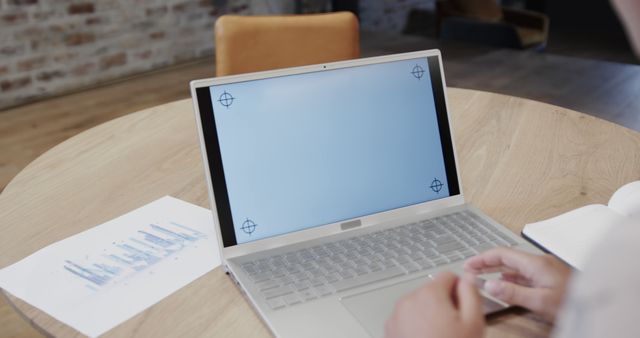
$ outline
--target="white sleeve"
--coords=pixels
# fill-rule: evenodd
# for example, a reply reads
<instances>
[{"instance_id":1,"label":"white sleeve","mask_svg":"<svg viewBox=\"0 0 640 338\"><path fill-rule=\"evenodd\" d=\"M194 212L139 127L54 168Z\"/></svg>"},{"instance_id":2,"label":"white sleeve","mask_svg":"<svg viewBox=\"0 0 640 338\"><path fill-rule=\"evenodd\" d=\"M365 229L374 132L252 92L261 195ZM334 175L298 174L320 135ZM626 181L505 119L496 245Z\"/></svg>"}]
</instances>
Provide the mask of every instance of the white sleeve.
<instances>
[{"instance_id":1,"label":"white sleeve","mask_svg":"<svg viewBox=\"0 0 640 338\"><path fill-rule=\"evenodd\" d=\"M552 336L556 338L600 338L604 337L621 338L640 338L640 313L637 308L640 304L640 251L640 219L622 226L604 237L598 248L593 253L583 272L575 274L570 283L569 292L560 312L558 320Z\"/></svg>"}]
</instances>

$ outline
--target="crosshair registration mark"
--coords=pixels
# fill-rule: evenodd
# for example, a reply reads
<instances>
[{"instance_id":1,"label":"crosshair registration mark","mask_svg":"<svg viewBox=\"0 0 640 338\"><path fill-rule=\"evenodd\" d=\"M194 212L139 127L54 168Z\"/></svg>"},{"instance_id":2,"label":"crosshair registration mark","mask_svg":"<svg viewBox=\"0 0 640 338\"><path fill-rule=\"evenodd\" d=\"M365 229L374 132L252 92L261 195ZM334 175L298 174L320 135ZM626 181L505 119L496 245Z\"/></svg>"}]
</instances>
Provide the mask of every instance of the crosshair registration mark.
<instances>
[{"instance_id":1,"label":"crosshair registration mark","mask_svg":"<svg viewBox=\"0 0 640 338\"><path fill-rule=\"evenodd\" d=\"M232 104L235 98L230 94L228 92L224 91L220 96L218 101L219 103L227 108Z\"/></svg>"},{"instance_id":2,"label":"crosshair registration mark","mask_svg":"<svg viewBox=\"0 0 640 338\"><path fill-rule=\"evenodd\" d=\"M246 234L251 235L255 230L257 226L257 224L250 219L247 218L243 223L241 227L241 228Z\"/></svg>"},{"instance_id":3,"label":"crosshair registration mark","mask_svg":"<svg viewBox=\"0 0 640 338\"><path fill-rule=\"evenodd\" d=\"M438 193L442 190L443 184L441 181L436 178L434 178L434 179L431 183L430 187L434 192Z\"/></svg>"},{"instance_id":4,"label":"crosshair registration mark","mask_svg":"<svg viewBox=\"0 0 640 338\"><path fill-rule=\"evenodd\" d=\"M421 66L416 64L413 68L411 74L413 74L413 76L419 80L422 78L425 72L425 71Z\"/></svg>"}]
</instances>

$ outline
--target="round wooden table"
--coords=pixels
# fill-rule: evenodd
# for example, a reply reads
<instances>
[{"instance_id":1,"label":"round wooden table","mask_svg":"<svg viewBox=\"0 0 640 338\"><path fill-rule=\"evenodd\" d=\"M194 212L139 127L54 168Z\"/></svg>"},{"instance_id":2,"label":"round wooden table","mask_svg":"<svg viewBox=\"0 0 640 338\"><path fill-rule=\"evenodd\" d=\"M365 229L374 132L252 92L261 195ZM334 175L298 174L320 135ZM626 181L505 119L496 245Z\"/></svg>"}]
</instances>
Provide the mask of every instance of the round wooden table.
<instances>
[{"instance_id":1,"label":"round wooden table","mask_svg":"<svg viewBox=\"0 0 640 338\"><path fill-rule=\"evenodd\" d=\"M23 258L41 248L111 219L167 194L209 208L191 100L181 100L128 115L88 130L56 146L31 163L13 179L0 196L0 267L4 267ZM529 100L484 92L451 88L448 93L463 190L468 200L492 217L518 234L525 223L543 219L589 203L605 203L613 192L624 183L640 179L640 133L570 110ZM267 337L270 333L220 267L216 269L110 331L105 336L166 337L221 336L252 337ZM504 315L490 321L487 337L538 337L548 335L551 326L530 313L521 311ZM72 337L80 333L7 293L10 303L35 326L54 336Z\"/></svg>"}]
</instances>

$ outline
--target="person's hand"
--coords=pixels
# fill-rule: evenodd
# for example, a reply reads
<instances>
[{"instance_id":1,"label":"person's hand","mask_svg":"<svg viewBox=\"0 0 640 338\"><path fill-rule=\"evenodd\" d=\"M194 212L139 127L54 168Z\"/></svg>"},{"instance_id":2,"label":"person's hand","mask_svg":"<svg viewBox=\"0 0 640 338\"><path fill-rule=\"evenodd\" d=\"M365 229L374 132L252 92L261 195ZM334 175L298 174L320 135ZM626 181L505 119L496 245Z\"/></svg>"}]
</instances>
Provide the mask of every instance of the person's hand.
<instances>
[{"instance_id":1,"label":"person's hand","mask_svg":"<svg viewBox=\"0 0 640 338\"><path fill-rule=\"evenodd\" d=\"M553 321L563 300L571 271L565 264L550 255L536 255L506 248L495 248L473 257L466 261L464 267L467 272L478 274L496 272L502 272L501 279L487 281L484 287L485 291L497 298L509 304L524 307L542 315L547 319Z\"/></svg>"},{"instance_id":2,"label":"person's hand","mask_svg":"<svg viewBox=\"0 0 640 338\"><path fill-rule=\"evenodd\" d=\"M386 337L401 338L458 338L462 337L469 338L478 338L483 336L484 330L484 317L481 297L474 282L474 276L467 276L460 278L448 271L437 276L434 280L400 300L396 305L394 312L385 325Z\"/></svg>"}]
</instances>

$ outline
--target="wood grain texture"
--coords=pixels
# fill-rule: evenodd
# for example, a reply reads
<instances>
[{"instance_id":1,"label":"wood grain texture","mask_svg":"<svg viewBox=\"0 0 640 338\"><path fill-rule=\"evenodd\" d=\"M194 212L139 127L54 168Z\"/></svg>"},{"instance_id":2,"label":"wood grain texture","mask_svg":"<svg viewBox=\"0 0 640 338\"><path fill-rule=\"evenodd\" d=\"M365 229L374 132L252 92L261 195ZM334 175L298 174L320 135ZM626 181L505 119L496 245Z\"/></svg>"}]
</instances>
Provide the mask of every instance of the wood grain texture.
<instances>
[{"instance_id":1,"label":"wood grain texture","mask_svg":"<svg viewBox=\"0 0 640 338\"><path fill-rule=\"evenodd\" d=\"M118 118L75 136L48 151L30 164L12 180L0 197L0 229L5 236L0 236L0 268L10 264L45 246L106 221L167 194L208 208L207 196L192 107L189 100L181 100ZM614 190L628 181L640 179L640 133L590 116L547 104L513 97L470 90L450 89L448 93L464 193L472 203L514 231L519 232L523 225L588 203L605 202ZM217 268L143 312L110 331L105 336L149 337L220 336L266 337L269 333L230 280ZM487 337L546 337L551 327L530 314L509 314L492 320ZM8 295L17 308L37 326L55 336L74 337L77 332L16 298Z\"/></svg>"}]
</instances>

